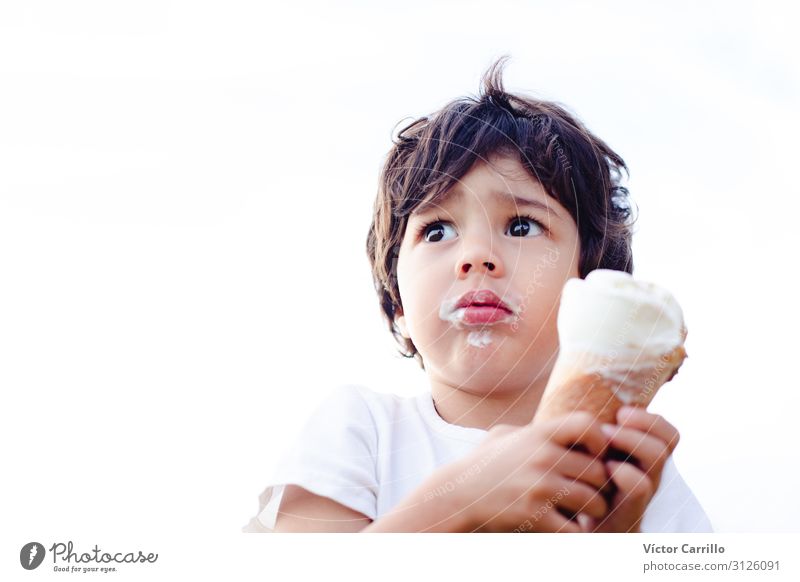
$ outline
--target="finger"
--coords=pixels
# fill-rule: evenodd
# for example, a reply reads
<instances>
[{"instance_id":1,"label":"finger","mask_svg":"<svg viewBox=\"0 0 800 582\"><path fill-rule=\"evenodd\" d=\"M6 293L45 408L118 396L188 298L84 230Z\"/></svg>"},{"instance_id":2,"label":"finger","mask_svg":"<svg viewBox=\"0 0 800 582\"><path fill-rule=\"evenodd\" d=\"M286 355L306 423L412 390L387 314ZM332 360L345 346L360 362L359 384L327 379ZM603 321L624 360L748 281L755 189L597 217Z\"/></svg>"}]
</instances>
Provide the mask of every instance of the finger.
<instances>
[{"instance_id":1,"label":"finger","mask_svg":"<svg viewBox=\"0 0 800 582\"><path fill-rule=\"evenodd\" d=\"M563 478L559 478L557 482L558 488L557 493L559 497L555 502L559 507L568 510L568 514L575 515L581 513L585 513L596 518L601 518L605 516L608 510L608 506L604 498L598 490L581 482Z\"/></svg>"},{"instance_id":2,"label":"finger","mask_svg":"<svg viewBox=\"0 0 800 582\"><path fill-rule=\"evenodd\" d=\"M542 518L542 525L545 530L556 533L581 533L580 524L576 521L570 520L561 515L558 511L551 511Z\"/></svg>"},{"instance_id":3,"label":"finger","mask_svg":"<svg viewBox=\"0 0 800 582\"><path fill-rule=\"evenodd\" d=\"M665 442L638 429L607 425L602 429L608 433L611 447L635 458L636 462L641 470L651 476L658 477L670 452Z\"/></svg>"},{"instance_id":4,"label":"finger","mask_svg":"<svg viewBox=\"0 0 800 582\"><path fill-rule=\"evenodd\" d=\"M550 434L550 440L565 447L575 444L583 444L592 455L603 456L607 445L607 438L601 429L601 424L592 414L582 411L577 411L547 422L545 428Z\"/></svg>"},{"instance_id":5,"label":"finger","mask_svg":"<svg viewBox=\"0 0 800 582\"><path fill-rule=\"evenodd\" d=\"M589 454L575 450L553 447L558 457L554 459L551 465L560 475L584 482L598 489L602 488L608 481L608 477L606 468L601 460Z\"/></svg>"},{"instance_id":6,"label":"finger","mask_svg":"<svg viewBox=\"0 0 800 582\"><path fill-rule=\"evenodd\" d=\"M616 461L608 461L606 464L611 477L618 488L617 495L615 501L615 506L619 507L637 504L646 506L649 502L655 492L653 484L646 474L632 465L627 463Z\"/></svg>"},{"instance_id":7,"label":"finger","mask_svg":"<svg viewBox=\"0 0 800 582\"><path fill-rule=\"evenodd\" d=\"M592 523L591 531L624 531L638 531L645 511L652 497L653 487L646 475L631 464L617 461L609 461L605 463L617 486L617 490L611 510L605 517Z\"/></svg>"},{"instance_id":8,"label":"finger","mask_svg":"<svg viewBox=\"0 0 800 582\"><path fill-rule=\"evenodd\" d=\"M558 495L554 494L546 503L538 503L540 500L535 504L535 508L530 517L525 523L528 527L519 529L523 532L539 531L548 532L565 532L576 533L581 530L578 523L564 516L560 513L561 509L557 504L557 499Z\"/></svg>"},{"instance_id":9,"label":"finger","mask_svg":"<svg viewBox=\"0 0 800 582\"><path fill-rule=\"evenodd\" d=\"M680 435L677 428L660 415L650 413L640 407L622 406L617 414L617 420L620 425L638 429L658 438L666 443L671 453L676 447L680 439Z\"/></svg>"}]
</instances>

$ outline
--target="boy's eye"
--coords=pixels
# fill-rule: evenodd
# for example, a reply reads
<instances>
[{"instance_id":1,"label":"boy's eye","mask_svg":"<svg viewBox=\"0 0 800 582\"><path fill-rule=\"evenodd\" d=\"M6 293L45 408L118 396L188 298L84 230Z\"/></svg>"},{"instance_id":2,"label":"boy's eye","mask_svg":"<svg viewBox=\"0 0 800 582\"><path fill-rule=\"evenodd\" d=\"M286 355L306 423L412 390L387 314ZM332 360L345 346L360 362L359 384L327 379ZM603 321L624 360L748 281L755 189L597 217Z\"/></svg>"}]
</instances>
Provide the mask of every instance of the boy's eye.
<instances>
[{"instance_id":1,"label":"boy's eye","mask_svg":"<svg viewBox=\"0 0 800 582\"><path fill-rule=\"evenodd\" d=\"M536 236L543 233L544 229L539 222L530 217L520 216L513 219L509 225L508 233L512 236L524 237L529 235Z\"/></svg>"},{"instance_id":2,"label":"boy's eye","mask_svg":"<svg viewBox=\"0 0 800 582\"><path fill-rule=\"evenodd\" d=\"M423 237L426 242L438 242L444 239L448 228L454 236L455 232L452 226L447 223L437 221L424 226L421 230Z\"/></svg>"}]
</instances>

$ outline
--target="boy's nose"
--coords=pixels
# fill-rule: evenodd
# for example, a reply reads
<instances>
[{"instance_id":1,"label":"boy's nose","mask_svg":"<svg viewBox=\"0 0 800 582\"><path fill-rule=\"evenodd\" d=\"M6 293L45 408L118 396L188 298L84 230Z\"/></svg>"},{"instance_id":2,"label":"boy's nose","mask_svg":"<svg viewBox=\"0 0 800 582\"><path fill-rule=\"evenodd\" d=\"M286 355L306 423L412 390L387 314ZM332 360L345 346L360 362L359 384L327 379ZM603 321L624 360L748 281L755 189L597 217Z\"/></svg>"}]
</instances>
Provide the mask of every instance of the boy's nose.
<instances>
[{"instance_id":1,"label":"boy's nose","mask_svg":"<svg viewBox=\"0 0 800 582\"><path fill-rule=\"evenodd\" d=\"M493 235L491 231L491 224L482 228L476 227L467 232L465 231L460 244L461 255L455 266L455 276L460 279L467 277L472 271L477 271L480 276L488 275L492 277L503 277L504 271L503 262L496 253L498 246L497 241L493 239Z\"/></svg>"},{"instance_id":2,"label":"boy's nose","mask_svg":"<svg viewBox=\"0 0 800 582\"><path fill-rule=\"evenodd\" d=\"M456 278L463 278L473 271L478 271L480 275L502 276L502 264L497 257L489 256L485 253L481 254L477 253L466 253L456 265Z\"/></svg>"},{"instance_id":3,"label":"boy's nose","mask_svg":"<svg viewBox=\"0 0 800 582\"><path fill-rule=\"evenodd\" d=\"M493 262L489 261L484 261L483 264L488 271L494 271L496 267ZM471 263L467 262L462 264L461 269L466 274L472 267Z\"/></svg>"}]
</instances>

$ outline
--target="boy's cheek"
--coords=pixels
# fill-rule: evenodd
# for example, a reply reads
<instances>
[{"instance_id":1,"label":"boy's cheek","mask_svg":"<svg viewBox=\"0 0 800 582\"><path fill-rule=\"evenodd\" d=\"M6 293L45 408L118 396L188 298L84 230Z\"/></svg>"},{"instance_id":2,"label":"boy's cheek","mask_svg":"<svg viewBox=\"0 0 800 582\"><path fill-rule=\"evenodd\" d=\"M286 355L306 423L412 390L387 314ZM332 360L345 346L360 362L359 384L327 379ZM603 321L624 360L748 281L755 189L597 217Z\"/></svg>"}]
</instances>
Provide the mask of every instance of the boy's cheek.
<instances>
[{"instance_id":1,"label":"boy's cheek","mask_svg":"<svg viewBox=\"0 0 800 582\"><path fill-rule=\"evenodd\" d=\"M545 253L532 265L527 266L520 290L524 298L523 302L529 306L547 304L548 308L552 307L553 301L558 301L562 289L568 279L579 276L576 265L567 264L562 260L556 260L552 262L548 259L549 254ZM559 257L563 259L563 252Z\"/></svg>"}]
</instances>

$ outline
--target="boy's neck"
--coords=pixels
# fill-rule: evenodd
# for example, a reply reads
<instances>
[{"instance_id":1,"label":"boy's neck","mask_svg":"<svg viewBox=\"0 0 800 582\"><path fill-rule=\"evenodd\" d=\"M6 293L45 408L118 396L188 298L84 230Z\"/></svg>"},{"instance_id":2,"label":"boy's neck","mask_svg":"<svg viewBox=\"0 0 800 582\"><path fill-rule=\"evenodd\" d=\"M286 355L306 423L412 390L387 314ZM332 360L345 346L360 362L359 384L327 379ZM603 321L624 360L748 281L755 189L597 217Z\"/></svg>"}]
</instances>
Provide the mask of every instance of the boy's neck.
<instances>
[{"instance_id":1,"label":"boy's neck","mask_svg":"<svg viewBox=\"0 0 800 582\"><path fill-rule=\"evenodd\" d=\"M449 424L486 430L497 424L508 424L518 426L526 425L532 420L541 398L546 382L546 377L543 381L537 382L521 390L495 391L490 394L474 393L431 378L431 392L436 410L440 417Z\"/></svg>"}]
</instances>

